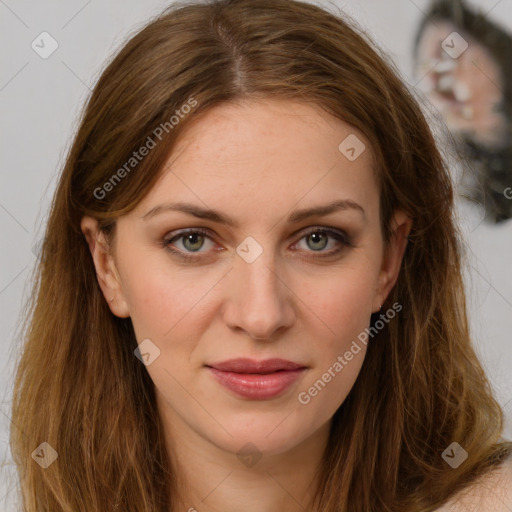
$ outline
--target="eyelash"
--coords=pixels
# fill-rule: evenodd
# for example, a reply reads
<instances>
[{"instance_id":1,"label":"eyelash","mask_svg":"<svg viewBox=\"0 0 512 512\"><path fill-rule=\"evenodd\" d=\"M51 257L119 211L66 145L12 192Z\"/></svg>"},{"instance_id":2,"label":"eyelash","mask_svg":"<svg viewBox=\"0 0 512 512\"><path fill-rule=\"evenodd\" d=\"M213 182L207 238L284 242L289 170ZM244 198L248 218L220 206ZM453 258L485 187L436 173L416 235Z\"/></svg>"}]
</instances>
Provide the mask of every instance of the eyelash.
<instances>
[{"instance_id":1,"label":"eyelash","mask_svg":"<svg viewBox=\"0 0 512 512\"><path fill-rule=\"evenodd\" d=\"M341 244L338 248L323 254L319 254L323 251L318 251L317 255L311 256L305 256L306 259L329 258L339 253L346 247L354 247L351 237L347 233L329 228L323 227L314 227L302 236L299 241L313 234L319 233L327 235L336 240ZM180 232L170 238L165 238L161 241L161 245L173 254L186 261L197 261L200 257L199 252L195 255L171 248L172 242L183 238L187 235L194 234L199 234L211 239L210 232L202 228L191 228Z\"/></svg>"}]
</instances>

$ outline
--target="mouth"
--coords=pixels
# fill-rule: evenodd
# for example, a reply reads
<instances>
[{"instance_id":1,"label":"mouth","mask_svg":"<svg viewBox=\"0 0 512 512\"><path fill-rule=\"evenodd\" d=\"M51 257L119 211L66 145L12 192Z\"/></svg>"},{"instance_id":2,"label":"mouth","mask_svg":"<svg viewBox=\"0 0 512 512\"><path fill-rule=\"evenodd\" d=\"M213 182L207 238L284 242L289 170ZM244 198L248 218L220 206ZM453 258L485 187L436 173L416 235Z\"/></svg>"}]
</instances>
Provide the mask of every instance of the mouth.
<instances>
[{"instance_id":1,"label":"mouth","mask_svg":"<svg viewBox=\"0 0 512 512\"><path fill-rule=\"evenodd\" d=\"M233 359L228 361L209 364L206 367L218 383L239 397L254 400L266 400L279 396L303 375L308 368L304 365L281 359L271 359L260 361L248 359Z\"/></svg>"}]
</instances>

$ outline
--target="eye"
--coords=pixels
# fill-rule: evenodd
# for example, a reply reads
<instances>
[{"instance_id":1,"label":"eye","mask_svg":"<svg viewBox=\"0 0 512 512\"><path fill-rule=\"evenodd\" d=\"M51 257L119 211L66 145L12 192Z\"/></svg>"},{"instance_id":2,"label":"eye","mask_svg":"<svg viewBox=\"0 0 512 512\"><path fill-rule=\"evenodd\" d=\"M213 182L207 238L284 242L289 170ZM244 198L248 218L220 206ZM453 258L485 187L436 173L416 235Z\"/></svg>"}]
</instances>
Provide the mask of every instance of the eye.
<instances>
[{"instance_id":1,"label":"eye","mask_svg":"<svg viewBox=\"0 0 512 512\"><path fill-rule=\"evenodd\" d=\"M316 227L311 229L300 238L298 243L294 244L293 248L297 247L304 239L305 245L300 250L311 253L319 253L306 256L306 258L313 258L334 256L347 247L353 247L352 241L348 234L343 231L336 230L324 227ZM195 260L199 259L201 253L209 252L200 250L205 247L205 241L211 243L210 248L215 245L208 231L201 228L193 228L182 231L169 238L162 239L162 245L166 248L173 254L185 260ZM329 240L334 247L327 251L325 250L329 244Z\"/></svg>"},{"instance_id":2,"label":"eye","mask_svg":"<svg viewBox=\"0 0 512 512\"><path fill-rule=\"evenodd\" d=\"M185 259L196 259L196 256L186 253L198 253L204 245L205 240L209 240L213 245L213 242L207 231L199 228L195 228L189 230L183 231L170 238L163 239L164 246L168 248L169 251ZM172 247L177 240L182 247L176 250Z\"/></svg>"},{"instance_id":3,"label":"eye","mask_svg":"<svg viewBox=\"0 0 512 512\"><path fill-rule=\"evenodd\" d=\"M308 255L307 258L312 257L328 257L339 253L346 247L354 247L351 239L347 233L329 228L319 227L315 227L303 235L300 240L295 246L300 245L300 242L305 240L306 252L321 253L317 255ZM332 242L331 247L334 246L331 250L325 250L329 243L329 238Z\"/></svg>"}]
</instances>

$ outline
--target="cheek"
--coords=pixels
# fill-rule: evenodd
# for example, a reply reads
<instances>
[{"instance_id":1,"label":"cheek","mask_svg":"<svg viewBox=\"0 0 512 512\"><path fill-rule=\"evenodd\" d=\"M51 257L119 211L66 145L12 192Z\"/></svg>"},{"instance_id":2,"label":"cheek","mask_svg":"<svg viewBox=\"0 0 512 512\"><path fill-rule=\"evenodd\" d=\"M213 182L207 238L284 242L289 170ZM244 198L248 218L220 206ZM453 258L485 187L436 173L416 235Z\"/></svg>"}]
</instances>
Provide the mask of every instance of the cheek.
<instances>
[{"instance_id":1,"label":"cheek","mask_svg":"<svg viewBox=\"0 0 512 512\"><path fill-rule=\"evenodd\" d=\"M350 279L345 279L333 284L329 292L323 295L324 301L314 299L317 310L323 312L321 318L330 331L329 336L311 336L314 358L314 362L308 376L297 391L297 399L304 407L303 411L317 426L328 420L342 404L351 390L360 372L366 353L367 346L363 337L370 320L372 305L374 281L369 276L369 272L363 275L353 272Z\"/></svg>"},{"instance_id":2,"label":"cheek","mask_svg":"<svg viewBox=\"0 0 512 512\"><path fill-rule=\"evenodd\" d=\"M148 251L131 248L119 262L123 291L134 327L138 339L152 338L163 340L185 324L189 326L198 324L190 320L200 314L208 300L208 292L212 290L221 276L213 272L202 272L184 267L178 269L166 255L164 249L155 252L153 248Z\"/></svg>"},{"instance_id":3,"label":"cheek","mask_svg":"<svg viewBox=\"0 0 512 512\"><path fill-rule=\"evenodd\" d=\"M161 258L151 258L142 251L132 251L119 262L124 296L127 303L135 333L138 341L147 338L154 340L163 340L166 334L170 335L174 326L183 318L193 305L195 294L201 294L194 284L175 273L170 276L169 267Z\"/></svg>"},{"instance_id":4,"label":"cheek","mask_svg":"<svg viewBox=\"0 0 512 512\"><path fill-rule=\"evenodd\" d=\"M331 401L336 408L349 392L358 375L366 354L365 331L369 325L378 274L376 263L365 258L364 261L359 260L358 265L339 273L337 278L326 278L324 283L317 282L309 298L308 306L321 321L323 332L327 332L328 336L311 336L315 357L314 368L308 380L309 385L314 385L319 379L323 382L332 382L320 401Z\"/></svg>"},{"instance_id":5,"label":"cheek","mask_svg":"<svg viewBox=\"0 0 512 512\"><path fill-rule=\"evenodd\" d=\"M344 269L337 275L326 276L324 280L319 280L309 284L308 306L312 312L316 313L332 336L334 344L339 344L347 341L348 336L356 335L367 326L372 310L374 297L377 286L377 278L378 274L375 267L375 263L365 260L366 264L359 262L357 266Z\"/></svg>"},{"instance_id":6,"label":"cheek","mask_svg":"<svg viewBox=\"0 0 512 512\"><path fill-rule=\"evenodd\" d=\"M330 288L326 290L319 290L313 296L312 301L312 305L316 304L315 309L319 308L330 325L337 326L350 324L356 319L362 316L365 317L370 313L372 303L374 286L373 281L364 276L358 279L356 275L351 275L349 279L331 280Z\"/></svg>"}]
</instances>

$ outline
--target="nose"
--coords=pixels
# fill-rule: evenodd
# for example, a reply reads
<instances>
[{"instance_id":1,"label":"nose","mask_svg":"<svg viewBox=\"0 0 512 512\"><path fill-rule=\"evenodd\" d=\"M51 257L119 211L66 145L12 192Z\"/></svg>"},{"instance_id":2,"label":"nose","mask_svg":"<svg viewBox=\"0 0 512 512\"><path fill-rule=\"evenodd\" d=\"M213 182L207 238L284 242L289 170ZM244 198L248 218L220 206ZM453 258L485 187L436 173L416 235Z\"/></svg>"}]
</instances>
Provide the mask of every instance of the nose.
<instances>
[{"instance_id":1,"label":"nose","mask_svg":"<svg viewBox=\"0 0 512 512\"><path fill-rule=\"evenodd\" d=\"M224 321L231 329L243 331L254 340L263 341L275 340L277 333L285 330L294 324L296 316L294 307L298 299L293 291L282 265L277 266L271 250L265 250L255 260L249 263L237 255L232 269L229 273L226 285L227 294L224 309Z\"/></svg>"}]
</instances>

